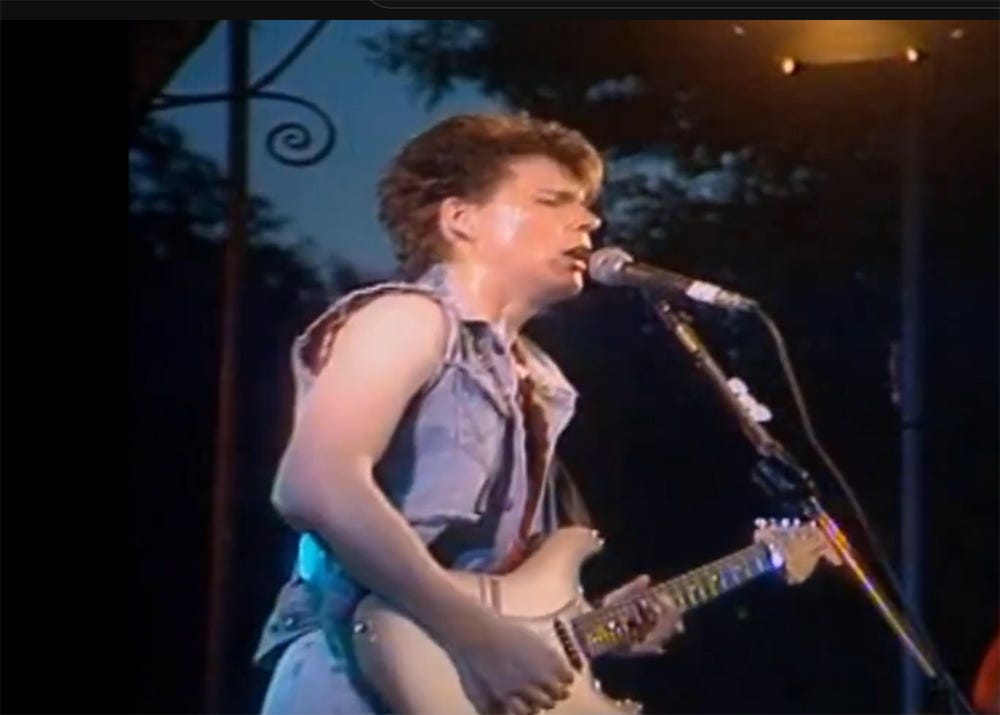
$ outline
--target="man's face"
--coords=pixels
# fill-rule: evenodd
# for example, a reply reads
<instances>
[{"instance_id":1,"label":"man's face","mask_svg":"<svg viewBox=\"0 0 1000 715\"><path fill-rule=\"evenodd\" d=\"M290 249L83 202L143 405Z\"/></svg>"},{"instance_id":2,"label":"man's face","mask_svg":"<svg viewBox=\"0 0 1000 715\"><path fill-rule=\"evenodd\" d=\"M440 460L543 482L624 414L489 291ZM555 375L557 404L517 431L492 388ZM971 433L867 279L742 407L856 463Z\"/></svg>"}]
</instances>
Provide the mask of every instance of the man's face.
<instances>
[{"instance_id":1,"label":"man's face","mask_svg":"<svg viewBox=\"0 0 1000 715\"><path fill-rule=\"evenodd\" d=\"M488 200L474 208L472 240L468 254L494 277L510 295L536 303L547 303L574 295L581 289L587 267L585 257L568 255L567 251L592 248L590 235L601 223L585 204L586 197L583 186L561 165L546 157L534 156L512 160L507 173Z\"/></svg>"}]
</instances>

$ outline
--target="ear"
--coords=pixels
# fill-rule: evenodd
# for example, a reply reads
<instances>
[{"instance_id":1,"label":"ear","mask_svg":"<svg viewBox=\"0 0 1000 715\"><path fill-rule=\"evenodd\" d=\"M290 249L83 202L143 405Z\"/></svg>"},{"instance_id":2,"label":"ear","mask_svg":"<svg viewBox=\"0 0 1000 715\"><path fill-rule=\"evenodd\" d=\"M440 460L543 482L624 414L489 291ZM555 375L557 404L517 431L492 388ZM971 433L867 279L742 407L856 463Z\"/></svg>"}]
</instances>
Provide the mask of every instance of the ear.
<instances>
[{"instance_id":1,"label":"ear","mask_svg":"<svg viewBox=\"0 0 1000 715\"><path fill-rule=\"evenodd\" d=\"M457 197L448 197L441 202L438 213L438 224L441 235L450 242L455 243L471 242L475 233L474 226L476 218L476 207L472 203Z\"/></svg>"}]
</instances>

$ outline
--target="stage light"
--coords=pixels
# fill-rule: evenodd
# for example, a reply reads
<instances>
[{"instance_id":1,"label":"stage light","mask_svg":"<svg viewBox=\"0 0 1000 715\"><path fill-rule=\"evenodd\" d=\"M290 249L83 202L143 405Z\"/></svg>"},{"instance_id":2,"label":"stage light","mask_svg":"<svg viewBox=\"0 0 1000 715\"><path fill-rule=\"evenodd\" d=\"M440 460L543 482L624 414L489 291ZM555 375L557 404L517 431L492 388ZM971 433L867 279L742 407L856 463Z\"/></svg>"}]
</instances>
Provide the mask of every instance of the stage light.
<instances>
[{"instance_id":1,"label":"stage light","mask_svg":"<svg viewBox=\"0 0 1000 715\"><path fill-rule=\"evenodd\" d=\"M785 75L792 75L799 69L799 65L795 59L791 57L786 57L782 59L780 64L781 70Z\"/></svg>"}]
</instances>

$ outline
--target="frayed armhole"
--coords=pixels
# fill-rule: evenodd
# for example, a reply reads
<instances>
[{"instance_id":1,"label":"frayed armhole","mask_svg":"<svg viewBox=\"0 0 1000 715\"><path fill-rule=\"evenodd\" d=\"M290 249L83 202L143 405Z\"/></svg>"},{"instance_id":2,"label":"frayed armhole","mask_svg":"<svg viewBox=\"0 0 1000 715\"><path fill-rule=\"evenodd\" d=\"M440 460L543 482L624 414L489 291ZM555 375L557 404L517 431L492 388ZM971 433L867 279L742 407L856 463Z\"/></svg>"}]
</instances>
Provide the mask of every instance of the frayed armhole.
<instances>
[{"instance_id":1,"label":"frayed armhole","mask_svg":"<svg viewBox=\"0 0 1000 715\"><path fill-rule=\"evenodd\" d=\"M328 363L337 333L352 315L372 301L385 295L398 294L414 294L426 296L437 304L444 314L446 327L445 347L435 371L414 396L422 396L438 383L445 369L454 359L458 339L459 321L456 311L445 299L431 288L409 283L383 283L352 292L339 299L308 327L294 342L291 355L297 398L301 397Z\"/></svg>"}]
</instances>

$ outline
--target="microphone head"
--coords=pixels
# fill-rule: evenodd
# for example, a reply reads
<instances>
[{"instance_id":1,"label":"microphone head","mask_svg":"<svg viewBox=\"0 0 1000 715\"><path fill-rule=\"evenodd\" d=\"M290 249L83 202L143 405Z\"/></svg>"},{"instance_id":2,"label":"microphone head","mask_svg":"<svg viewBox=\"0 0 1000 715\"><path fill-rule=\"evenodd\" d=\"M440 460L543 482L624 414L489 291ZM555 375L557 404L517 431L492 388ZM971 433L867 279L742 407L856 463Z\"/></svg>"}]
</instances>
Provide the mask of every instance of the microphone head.
<instances>
[{"instance_id":1,"label":"microphone head","mask_svg":"<svg viewBox=\"0 0 1000 715\"><path fill-rule=\"evenodd\" d=\"M591 279L598 283L611 286L622 285L620 271L634 260L630 254L622 249L614 246L610 246L597 250L590 254L588 262L588 272Z\"/></svg>"}]
</instances>

